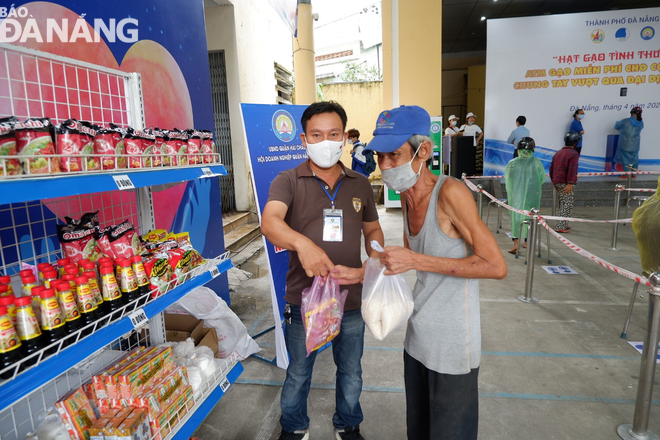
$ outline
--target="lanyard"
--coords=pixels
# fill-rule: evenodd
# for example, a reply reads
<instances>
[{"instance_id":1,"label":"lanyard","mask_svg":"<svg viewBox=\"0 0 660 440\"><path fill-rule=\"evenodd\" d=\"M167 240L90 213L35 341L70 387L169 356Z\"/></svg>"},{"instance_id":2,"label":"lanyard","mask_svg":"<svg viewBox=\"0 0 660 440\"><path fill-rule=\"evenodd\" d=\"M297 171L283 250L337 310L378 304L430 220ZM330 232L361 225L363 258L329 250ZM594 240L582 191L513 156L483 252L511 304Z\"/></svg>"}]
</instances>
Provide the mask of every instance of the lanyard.
<instances>
[{"instance_id":1,"label":"lanyard","mask_svg":"<svg viewBox=\"0 0 660 440\"><path fill-rule=\"evenodd\" d=\"M340 186L343 180L344 179L340 179L332 196L330 196L329 192L328 192L319 179L315 177L317 181L330 200L331 202L331 206L334 211L335 207L334 201L337 194Z\"/></svg>"}]
</instances>

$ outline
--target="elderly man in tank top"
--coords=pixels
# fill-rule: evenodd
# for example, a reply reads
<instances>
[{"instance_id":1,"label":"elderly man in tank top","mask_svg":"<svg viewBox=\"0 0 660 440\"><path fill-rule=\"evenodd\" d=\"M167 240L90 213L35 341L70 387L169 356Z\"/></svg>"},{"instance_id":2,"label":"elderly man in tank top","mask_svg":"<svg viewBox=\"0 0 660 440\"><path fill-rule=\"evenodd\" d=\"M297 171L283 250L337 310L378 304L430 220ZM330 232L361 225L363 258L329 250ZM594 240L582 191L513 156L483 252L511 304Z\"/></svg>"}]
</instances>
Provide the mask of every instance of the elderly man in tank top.
<instances>
[{"instance_id":1,"label":"elderly man in tank top","mask_svg":"<svg viewBox=\"0 0 660 440\"><path fill-rule=\"evenodd\" d=\"M412 270L417 270L417 281L414 288L415 308L408 323L404 346L404 372L407 412L407 435L409 440L476 440L478 423L478 377L481 349L479 299L479 278L504 279L507 274L506 262L492 234L480 218L471 192L462 182L444 175L436 176L428 168L433 146L429 138L430 118L426 110L417 106L402 106L379 114L370 148L377 152L383 181L392 189L401 193L404 235L404 247L395 246L385 247L381 260L387 268L386 274L397 274Z\"/></svg>"}]
</instances>

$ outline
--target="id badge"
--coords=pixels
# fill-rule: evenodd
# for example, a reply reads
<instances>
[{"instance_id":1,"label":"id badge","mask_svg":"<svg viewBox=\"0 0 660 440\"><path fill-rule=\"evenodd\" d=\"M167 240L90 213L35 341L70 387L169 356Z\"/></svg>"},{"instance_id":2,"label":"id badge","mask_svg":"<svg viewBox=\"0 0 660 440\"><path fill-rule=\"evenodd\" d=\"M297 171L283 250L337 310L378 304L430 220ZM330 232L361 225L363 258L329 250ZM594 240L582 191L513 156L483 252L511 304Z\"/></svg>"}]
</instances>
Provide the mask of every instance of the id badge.
<instances>
[{"instance_id":1,"label":"id badge","mask_svg":"<svg viewBox=\"0 0 660 440\"><path fill-rule=\"evenodd\" d=\"M340 209L324 209L323 214L323 241L330 242L339 242L343 241L343 211Z\"/></svg>"}]
</instances>

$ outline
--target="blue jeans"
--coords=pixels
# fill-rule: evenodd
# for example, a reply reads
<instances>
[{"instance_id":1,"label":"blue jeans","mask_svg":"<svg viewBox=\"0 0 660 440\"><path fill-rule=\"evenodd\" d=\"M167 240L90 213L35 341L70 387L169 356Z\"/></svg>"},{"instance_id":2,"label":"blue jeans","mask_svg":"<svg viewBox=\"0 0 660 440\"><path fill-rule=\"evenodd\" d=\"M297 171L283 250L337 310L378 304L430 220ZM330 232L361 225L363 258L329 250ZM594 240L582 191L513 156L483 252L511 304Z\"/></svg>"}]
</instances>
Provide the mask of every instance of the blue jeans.
<instances>
[{"instance_id":1,"label":"blue jeans","mask_svg":"<svg viewBox=\"0 0 660 440\"><path fill-rule=\"evenodd\" d=\"M340 332L332 342L333 357L336 367L336 410L333 416L333 425L339 429L359 426L363 419L363 415L359 400L362 389L362 376L361 359L363 354L365 326L360 309L344 312ZM280 421L283 430L289 432L308 429L310 420L307 414L307 400L310 389L313 367L318 351L313 351L307 358L305 342L305 333L301 315L300 306L291 305L291 324L287 324L285 330L285 339L290 359L281 396L281 408L282 414Z\"/></svg>"}]
</instances>

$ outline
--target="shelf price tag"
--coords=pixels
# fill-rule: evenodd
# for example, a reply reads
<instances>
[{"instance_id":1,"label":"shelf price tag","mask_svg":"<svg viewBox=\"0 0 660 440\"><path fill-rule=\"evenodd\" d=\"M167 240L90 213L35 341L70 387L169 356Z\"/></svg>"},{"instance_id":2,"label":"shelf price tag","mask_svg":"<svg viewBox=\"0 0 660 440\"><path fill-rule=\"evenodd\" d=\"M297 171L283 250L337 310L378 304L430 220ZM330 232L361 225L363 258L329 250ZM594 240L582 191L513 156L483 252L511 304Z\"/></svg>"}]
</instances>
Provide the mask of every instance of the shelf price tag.
<instances>
[{"instance_id":1,"label":"shelf price tag","mask_svg":"<svg viewBox=\"0 0 660 440\"><path fill-rule=\"evenodd\" d=\"M146 314L143 309L139 309L128 315L129 318L134 328L136 329L145 324L148 323L148 318Z\"/></svg>"},{"instance_id":2,"label":"shelf price tag","mask_svg":"<svg viewBox=\"0 0 660 440\"><path fill-rule=\"evenodd\" d=\"M119 190L134 189L136 188L128 175L114 175L112 176Z\"/></svg>"},{"instance_id":3,"label":"shelf price tag","mask_svg":"<svg viewBox=\"0 0 660 440\"><path fill-rule=\"evenodd\" d=\"M220 270L216 267L215 266L209 270L209 272L213 279L220 275Z\"/></svg>"},{"instance_id":4,"label":"shelf price tag","mask_svg":"<svg viewBox=\"0 0 660 440\"><path fill-rule=\"evenodd\" d=\"M227 390L231 384L229 380L225 377L221 382L219 385L224 394Z\"/></svg>"},{"instance_id":5,"label":"shelf price tag","mask_svg":"<svg viewBox=\"0 0 660 440\"><path fill-rule=\"evenodd\" d=\"M201 171L203 175L204 176L208 177L212 177L215 175L209 167L203 167L202 169L201 167Z\"/></svg>"}]
</instances>

